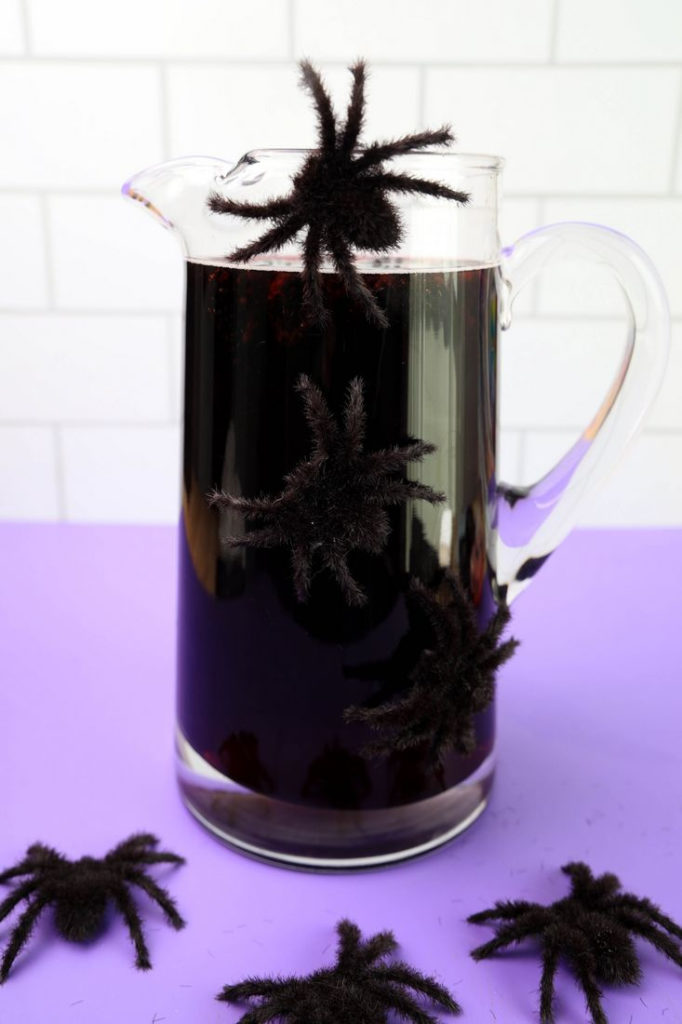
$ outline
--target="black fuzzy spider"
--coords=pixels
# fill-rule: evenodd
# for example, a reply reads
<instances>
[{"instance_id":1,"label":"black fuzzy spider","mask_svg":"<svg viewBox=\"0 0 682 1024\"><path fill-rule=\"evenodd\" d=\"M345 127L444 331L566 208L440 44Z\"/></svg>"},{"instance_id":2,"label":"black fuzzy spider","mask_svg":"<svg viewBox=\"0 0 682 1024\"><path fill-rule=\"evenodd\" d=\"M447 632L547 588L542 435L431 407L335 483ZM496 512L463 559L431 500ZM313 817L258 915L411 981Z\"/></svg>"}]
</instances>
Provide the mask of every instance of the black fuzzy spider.
<instances>
[{"instance_id":1,"label":"black fuzzy spider","mask_svg":"<svg viewBox=\"0 0 682 1024\"><path fill-rule=\"evenodd\" d=\"M594 1024L608 1024L601 1002L600 982L611 984L635 984L640 980L641 970L632 935L644 938L678 965L682 966L682 948L670 936L682 939L682 929L649 900L619 891L621 882L609 872L595 878L588 866L580 862L565 864L561 870L571 878L571 895L547 906L523 901L497 902L494 908L473 915L467 920L476 923L498 920L496 938L472 951L473 959L480 960L512 944L531 936L538 936L542 942L543 956L540 1015L543 1024L552 1024L554 1017L552 1007L555 974L561 957L568 962L584 992Z\"/></svg>"},{"instance_id":2,"label":"black fuzzy spider","mask_svg":"<svg viewBox=\"0 0 682 1024\"><path fill-rule=\"evenodd\" d=\"M159 840L152 835L141 833L132 836L118 845L100 860L87 856L73 862L41 842L30 846L24 859L18 864L0 874L0 884L22 875L30 877L18 885L0 905L0 920L5 919L22 900L29 902L11 935L0 965L0 982L5 980L17 956L29 938L34 925L45 908L50 905L54 906L56 927L60 934L69 941L82 942L93 939L103 924L108 902L113 901L127 925L136 950L136 967L143 969L151 968L148 949L143 936L139 914L129 892L129 885L136 885L160 905L171 925L179 930L185 924L170 896L146 874L144 866L157 863L183 864L185 859L172 853L154 851Z\"/></svg>"},{"instance_id":3,"label":"black fuzzy spider","mask_svg":"<svg viewBox=\"0 0 682 1024\"><path fill-rule=\"evenodd\" d=\"M479 630L474 605L456 575L446 570L439 589L434 593L413 577L406 598L410 628L392 656L385 660L348 669L346 674L362 678L383 679L383 696L368 705L350 707L343 713L347 721L364 722L380 733L380 738L366 747L368 756L390 756L393 752L423 745L432 764L440 764L449 749L468 755L475 749L474 715L488 707L493 697L496 672L512 655L519 642L513 639L500 643L500 637L510 618L508 607L501 604L485 629Z\"/></svg>"},{"instance_id":4,"label":"black fuzzy spider","mask_svg":"<svg viewBox=\"0 0 682 1024\"><path fill-rule=\"evenodd\" d=\"M238 984L225 986L217 999L231 1003L255 1000L256 1006L240 1018L239 1024L258 1024L272 1020L287 1021L291 1024L387 1024L391 1010L402 1018L421 1024L437 1024L437 1019L421 1008L413 992L424 997L437 1006L451 1013L460 1013L461 1009L447 990L432 978L424 975L402 961L387 963L383 960L398 947L391 931L381 932L363 942L358 926L347 920L342 920L337 926L339 942L335 967L321 969L306 977L274 978L251 978Z\"/></svg>"},{"instance_id":5,"label":"black fuzzy spider","mask_svg":"<svg viewBox=\"0 0 682 1024\"><path fill-rule=\"evenodd\" d=\"M428 485L402 479L397 475L411 462L419 462L436 447L421 440L372 452L364 452L366 417L361 378L354 378L349 385L342 426L337 423L320 391L305 374L301 376L296 387L303 399L305 416L313 438L312 454L285 476L285 486L277 497L244 498L217 491L209 496L209 501L220 508L237 510L257 526L243 537L230 537L225 540L230 545L266 548L288 546L291 550L295 590L299 601L305 601L310 588L313 560L317 559L337 579L348 605L363 606L368 598L351 574L346 561L350 553L357 550L377 554L382 551L391 529L386 507L399 504L410 498L420 498L435 504L445 499Z\"/></svg>"},{"instance_id":6,"label":"black fuzzy spider","mask_svg":"<svg viewBox=\"0 0 682 1024\"><path fill-rule=\"evenodd\" d=\"M353 77L353 85L345 122L338 124L330 99L319 74L308 61L301 61L302 85L312 94L319 122L319 147L309 155L293 179L293 189L288 196L256 204L238 202L213 193L207 198L211 211L251 219L274 220L276 224L253 242L237 249L228 256L231 261L244 262L259 254L279 249L301 230L308 227L303 249L303 296L312 318L323 324L328 318L323 301L320 268L324 254L329 255L348 293L362 304L368 317L383 328L388 324L386 315L364 283L353 262L351 247L383 253L397 246L402 237L402 228L397 210L388 199L388 192L426 194L466 203L468 195L435 182L405 174L386 172L383 163L402 154L452 142L454 137L448 127L405 136L395 140L372 144L354 154L363 125L365 104L364 91L366 73L364 62L359 61L349 69Z\"/></svg>"}]
</instances>

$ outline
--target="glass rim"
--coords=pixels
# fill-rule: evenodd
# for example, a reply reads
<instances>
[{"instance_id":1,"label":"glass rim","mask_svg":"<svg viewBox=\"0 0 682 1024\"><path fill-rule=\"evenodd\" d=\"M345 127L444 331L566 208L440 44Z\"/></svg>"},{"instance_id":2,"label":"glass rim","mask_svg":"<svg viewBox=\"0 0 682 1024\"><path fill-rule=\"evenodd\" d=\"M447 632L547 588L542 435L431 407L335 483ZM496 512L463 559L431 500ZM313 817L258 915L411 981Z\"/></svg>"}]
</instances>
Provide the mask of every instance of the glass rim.
<instances>
[{"instance_id":1,"label":"glass rim","mask_svg":"<svg viewBox=\"0 0 682 1024\"><path fill-rule=\"evenodd\" d=\"M505 163L505 158L494 154L427 150L429 151L412 150L397 155L393 159L407 158L412 159L434 159L450 161L464 165L467 169L493 172L502 169ZM315 148L293 148L263 147L249 150L240 158L239 163L251 157L256 158L260 156L301 157L317 152ZM360 154L364 153L367 147L360 147L353 152Z\"/></svg>"}]
</instances>

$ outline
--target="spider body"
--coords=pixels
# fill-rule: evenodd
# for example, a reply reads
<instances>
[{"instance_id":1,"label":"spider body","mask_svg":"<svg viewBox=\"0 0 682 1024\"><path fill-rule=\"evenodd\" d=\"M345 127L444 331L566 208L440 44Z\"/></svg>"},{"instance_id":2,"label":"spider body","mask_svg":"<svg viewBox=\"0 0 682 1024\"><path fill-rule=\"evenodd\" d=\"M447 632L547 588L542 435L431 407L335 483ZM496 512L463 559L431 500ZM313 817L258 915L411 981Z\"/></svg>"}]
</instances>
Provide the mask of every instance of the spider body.
<instances>
[{"instance_id":1,"label":"spider body","mask_svg":"<svg viewBox=\"0 0 682 1024\"><path fill-rule=\"evenodd\" d=\"M300 375L297 388L303 398L305 415L313 437L311 456L297 464L285 478L283 491L276 497L242 498L221 491L211 494L210 502L220 508L239 510L254 527L244 537L227 537L227 543L233 546L270 547L290 547L295 589L299 601L305 601L309 593L314 563L329 571L337 581L349 606L363 606L367 596L349 570L347 558L354 551L380 554L391 530L386 507L404 503L409 498L420 498L433 503L443 502L444 497L425 484L401 479L399 473L411 462L417 462L436 448L420 439L404 445L371 452L364 452L366 420L362 381L356 377L349 385L342 426L337 423L320 391L306 375Z\"/></svg>"},{"instance_id":2,"label":"spider body","mask_svg":"<svg viewBox=\"0 0 682 1024\"><path fill-rule=\"evenodd\" d=\"M435 1005L452 1013L462 1012L446 989L433 979L421 974L404 962L384 962L398 946L391 932L385 931L363 941L359 929L351 921L343 920L337 926L339 945L335 967L321 969L306 977L249 979L238 984L226 986L217 998L228 1003L251 1001L255 1007L241 1018L239 1024L253 1024L273 1020L297 1024L387 1024L391 1011L416 1024L437 1024L436 1018L422 1008L418 997L425 998Z\"/></svg>"},{"instance_id":3,"label":"spider body","mask_svg":"<svg viewBox=\"0 0 682 1024\"><path fill-rule=\"evenodd\" d=\"M392 656L383 662L369 663L347 670L348 676L382 679L385 690L368 705L349 707L345 713L346 720L364 722L379 733L378 739L366 748L367 755L388 756L396 752L422 746L431 765L440 765L449 750L469 755L476 747L474 715L486 709L493 699L496 673L500 666L511 657L518 643L514 638L500 643L501 635L510 618L508 607L501 605L484 630L479 629L473 603L456 575L447 570L437 591L431 591L416 578L412 579L406 598L410 628Z\"/></svg>"},{"instance_id":4,"label":"spider body","mask_svg":"<svg viewBox=\"0 0 682 1024\"><path fill-rule=\"evenodd\" d=\"M399 214L389 198L390 193L431 195L466 204L469 195L435 182L407 174L386 172L384 163L399 155L454 141L449 128L409 135L389 142L376 143L356 152L364 118L366 66L360 60L351 69L353 85L345 122L339 124L319 74L307 60L300 63L303 84L311 93L318 117L319 133L318 148L308 155L299 171L293 176L291 194L259 204L240 202L213 193L207 198L210 211L249 219L274 221L274 226L254 241L233 251L227 259L243 263L260 254L278 250L305 228L306 234L303 244L303 295L312 319L324 325L329 317L322 296L321 267L323 259L328 256L350 296L357 300L370 320L385 328L388 319L359 274L353 260L352 248L383 253L396 247L403 235Z\"/></svg>"},{"instance_id":5,"label":"spider body","mask_svg":"<svg viewBox=\"0 0 682 1024\"><path fill-rule=\"evenodd\" d=\"M25 858L17 865L0 874L0 884L22 876L26 876L0 905L0 921L8 916L19 903L26 900L27 906L14 928L0 964L0 982L5 980L18 954L29 939L33 927L44 909L53 906L55 926L60 935L68 941L86 942L95 938L102 929L109 904L113 902L125 920L136 950L136 965L144 970L151 967L148 950L142 932L139 915L129 893L129 885L136 885L160 905L172 926L179 929L185 925L172 900L145 872L145 865L156 863L184 863L183 858L171 853L154 851L159 840L148 834L137 834L121 843L100 860L87 856L71 861L50 847L37 843L28 848Z\"/></svg>"},{"instance_id":6,"label":"spider body","mask_svg":"<svg viewBox=\"0 0 682 1024\"><path fill-rule=\"evenodd\" d=\"M494 908L472 915L468 921L475 923L497 922L495 938L471 951L475 959L483 959L512 944L532 936L541 940L543 965L540 1013L543 1024L553 1024L554 979L561 957L568 962L584 992L594 1024L608 1024L601 1002L600 983L615 985L634 984L640 980L641 970L633 936L644 938L678 965L682 967L682 929L649 900L620 892L620 881L614 874L608 873L595 877L585 863L571 862L561 869L571 880L571 895L547 906L523 901L498 902Z\"/></svg>"}]
</instances>

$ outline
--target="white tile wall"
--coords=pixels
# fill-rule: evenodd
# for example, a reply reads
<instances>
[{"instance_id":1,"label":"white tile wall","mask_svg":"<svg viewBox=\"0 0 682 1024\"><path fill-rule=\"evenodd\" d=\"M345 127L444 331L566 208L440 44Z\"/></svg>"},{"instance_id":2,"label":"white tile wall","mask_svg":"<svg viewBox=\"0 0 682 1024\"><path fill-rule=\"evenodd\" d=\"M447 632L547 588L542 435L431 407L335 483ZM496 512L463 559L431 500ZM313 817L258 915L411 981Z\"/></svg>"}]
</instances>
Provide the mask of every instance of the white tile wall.
<instances>
[{"instance_id":1,"label":"white tile wall","mask_svg":"<svg viewBox=\"0 0 682 1024\"><path fill-rule=\"evenodd\" d=\"M48 303L48 271L44 222L43 204L38 196L11 193L0 194L0 237L5 241L0 247L0 308L33 310L42 308Z\"/></svg>"},{"instance_id":2,"label":"white tile wall","mask_svg":"<svg viewBox=\"0 0 682 1024\"><path fill-rule=\"evenodd\" d=\"M58 518L61 511L59 497L60 482L57 467L54 432L50 427L8 426L0 425L0 477L2 484L0 491L0 516L5 519L49 520Z\"/></svg>"},{"instance_id":3,"label":"white tile wall","mask_svg":"<svg viewBox=\"0 0 682 1024\"><path fill-rule=\"evenodd\" d=\"M568 0L558 6L558 58L563 61L588 62L675 62L682 59L682 5L672 0Z\"/></svg>"},{"instance_id":4,"label":"white tile wall","mask_svg":"<svg viewBox=\"0 0 682 1024\"><path fill-rule=\"evenodd\" d=\"M656 263L668 288L674 319L672 354L666 378L642 437L604 488L583 507L583 524L682 524L682 73L682 5L670 0L477 0L324 0L123 0L108 7L79 0L3 0L0 4L0 442L0 517L89 521L176 521L178 505L179 423L182 389L182 262L174 239L117 194L123 180L147 164L194 151L236 157L253 146L309 145L314 131L308 98L300 91L295 60L305 55L321 65L338 105L346 103L349 62L361 54L371 62L367 135L384 136L450 121L462 150L500 151L507 158L499 233L505 245L539 224L570 218L608 223L639 240ZM555 461L590 416L613 371L621 344L621 302L604 276L561 267L518 296L512 329L502 337L500 475L512 482L530 482Z\"/></svg>"},{"instance_id":5,"label":"white tile wall","mask_svg":"<svg viewBox=\"0 0 682 1024\"><path fill-rule=\"evenodd\" d=\"M229 0L196 0L190 5L184 0L119 0L111 5L89 4L79 0L27 0L33 49L36 54L69 57L77 55L112 57L168 57L240 59L286 58L289 54L289 6L286 0L251 0L239 7Z\"/></svg>"},{"instance_id":6,"label":"white tile wall","mask_svg":"<svg viewBox=\"0 0 682 1024\"><path fill-rule=\"evenodd\" d=\"M315 127L309 100L298 85L298 76L291 64L264 69L260 67L227 67L216 65L171 64L168 70L168 85L170 146L173 153L208 153L237 158L249 149L260 147L307 147L315 144ZM385 135L404 133L406 125L413 126L419 122L419 74L416 68L379 68L373 70L367 85L368 105L367 132ZM332 96L342 105L347 98L349 74L344 68L324 68Z\"/></svg>"},{"instance_id":7,"label":"white tile wall","mask_svg":"<svg viewBox=\"0 0 682 1024\"><path fill-rule=\"evenodd\" d=\"M0 317L0 359L3 369L0 379L0 413L2 421L109 422L169 422L172 414L171 355L167 323L165 317L27 315Z\"/></svg>"},{"instance_id":8,"label":"white tile wall","mask_svg":"<svg viewBox=\"0 0 682 1024\"><path fill-rule=\"evenodd\" d=\"M0 55L14 55L23 53L25 44L23 22L22 0L4 0L0 7Z\"/></svg>"},{"instance_id":9,"label":"white tile wall","mask_svg":"<svg viewBox=\"0 0 682 1024\"><path fill-rule=\"evenodd\" d=\"M603 526L614 525L635 527L650 526L679 526L682 521L682 490L679 479L682 462L682 435L672 434L644 434L639 436L614 472L586 499L580 518L580 524L584 526ZM575 434L568 432L541 433L533 431L526 436L524 451L524 467L521 483L532 483L550 468L575 440Z\"/></svg>"},{"instance_id":10,"label":"white tile wall","mask_svg":"<svg viewBox=\"0 0 682 1024\"><path fill-rule=\"evenodd\" d=\"M500 418L503 425L519 430L567 427L583 428L588 424L606 396L621 361L626 339L623 325L618 322L567 321L538 318L518 320L514 318L510 330L502 333L500 343Z\"/></svg>"},{"instance_id":11,"label":"white tile wall","mask_svg":"<svg viewBox=\"0 0 682 1024\"><path fill-rule=\"evenodd\" d=\"M56 307L71 310L169 311L181 308L183 294L183 264L177 240L162 229L140 208L114 194L103 196L50 196L49 201L49 228L52 250Z\"/></svg>"},{"instance_id":12,"label":"white tile wall","mask_svg":"<svg viewBox=\"0 0 682 1024\"><path fill-rule=\"evenodd\" d=\"M610 226L635 239L654 263L665 284L673 316L682 317L682 252L679 242L682 237L682 198L656 198L622 199L583 197L579 199L549 199L545 202L543 221L547 223L568 220L585 220ZM552 282L552 294L543 299L541 288L539 311L560 316L576 312L576 304L571 295L572 288L562 294L558 274ZM580 290L580 313L601 315L613 309L613 303L605 304L603 281L595 287L587 285Z\"/></svg>"},{"instance_id":13,"label":"white tile wall","mask_svg":"<svg viewBox=\"0 0 682 1024\"><path fill-rule=\"evenodd\" d=\"M358 53L373 61L430 62L541 62L549 59L551 42L552 4L542 0L454 0L422 0L417 4L409 0L372 0L362 3L351 0L295 0L296 16L296 56L314 55L318 59L347 60L349 55Z\"/></svg>"},{"instance_id":14,"label":"white tile wall","mask_svg":"<svg viewBox=\"0 0 682 1024\"><path fill-rule=\"evenodd\" d=\"M567 68L563 67L466 69L436 68L426 71L426 119L432 123L452 119L462 148L473 151L503 153L506 158L506 188L517 193L550 194L558 192L570 194L652 193L667 190L675 147L680 73L676 68L645 69L634 65L628 68Z\"/></svg>"},{"instance_id":15,"label":"white tile wall","mask_svg":"<svg viewBox=\"0 0 682 1024\"><path fill-rule=\"evenodd\" d=\"M178 427L137 426L107 427L61 427L61 440L66 518L78 522L89 521L106 523L121 522L177 522L180 500L180 436Z\"/></svg>"},{"instance_id":16,"label":"white tile wall","mask_svg":"<svg viewBox=\"0 0 682 1024\"><path fill-rule=\"evenodd\" d=\"M133 167L153 164L162 158L162 129L159 73L156 68L149 66L116 66L85 63L27 61L0 64L0 121L2 125L3 149L0 164L0 186L17 189L66 187L78 190L94 186L116 188Z\"/></svg>"}]
</instances>

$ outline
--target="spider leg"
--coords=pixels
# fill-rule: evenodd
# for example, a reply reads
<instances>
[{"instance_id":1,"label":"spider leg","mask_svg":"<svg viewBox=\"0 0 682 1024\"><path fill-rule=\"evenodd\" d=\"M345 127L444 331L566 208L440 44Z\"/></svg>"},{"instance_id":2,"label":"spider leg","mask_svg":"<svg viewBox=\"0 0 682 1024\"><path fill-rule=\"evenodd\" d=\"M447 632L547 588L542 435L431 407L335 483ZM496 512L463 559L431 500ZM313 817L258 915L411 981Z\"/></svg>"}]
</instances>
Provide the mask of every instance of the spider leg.
<instances>
[{"instance_id":1,"label":"spider leg","mask_svg":"<svg viewBox=\"0 0 682 1024\"><path fill-rule=\"evenodd\" d=\"M423 975L402 961L386 965L380 965L372 970L373 977L378 977L395 985L405 986L425 996L437 1005L455 1012L459 1009L447 989L432 978Z\"/></svg>"},{"instance_id":2,"label":"spider leg","mask_svg":"<svg viewBox=\"0 0 682 1024\"><path fill-rule=\"evenodd\" d=\"M248 1001L255 998L263 1001L240 1018L239 1024L264 1024L269 1021L290 1016L296 1004L299 990L304 987L304 983L299 985L299 979L271 979L253 978L234 985L226 985L216 998L229 1003Z\"/></svg>"},{"instance_id":3,"label":"spider leg","mask_svg":"<svg viewBox=\"0 0 682 1024\"><path fill-rule=\"evenodd\" d=\"M18 865L0 874L0 883L5 883L18 876L31 873L35 870L35 865L26 859Z\"/></svg>"},{"instance_id":4,"label":"spider leg","mask_svg":"<svg viewBox=\"0 0 682 1024\"><path fill-rule=\"evenodd\" d=\"M325 565L333 574L336 578L346 599L351 606L362 607L367 603L367 596L350 572L344 555L333 552L325 554L324 561Z\"/></svg>"},{"instance_id":5,"label":"spider leg","mask_svg":"<svg viewBox=\"0 0 682 1024\"><path fill-rule=\"evenodd\" d=\"M300 602L304 602L309 594L311 579L311 561L306 548L300 544L292 546L291 559L293 574L294 589L297 597Z\"/></svg>"},{"instance_id":6,"label":"spider leg","mask_svg":"<svg viewBox=\"0 0 682 1024\"><path fill-rule=\"evenodd\" d=\"M468 193L451 189L440 183L402 173L380 172L367 179L373 187L377 185L384 187L394 192L424 194L454 200L462 204L467 203L471 197Z\"/></svg>"},{"instance_id":7,"label":"spider leg","mask_svg":"<svg viewBox=\"0 0 682 1024\"><path fill-rule=\"evenodd\" d=\"M537 934L539 930L537 918L533 915L532 919L524 924L523 920L499 927L495 938L471 951L471 955L476 961L490 956L494 953L514 943L519 942L532 935Z\"/></svg>"},{"instance_id":8,"label":"spider leg","mask_svg":"<svg viewBox=\"0 0 682 1024\"><path fill-rule=\"evenodd\" d=\"M503 632L510 621L511 615L508 606L503 603L499 603L497 609L485 628L480 635L480 646L483 651L487 650L486 663L488 658L494 658L500 649L499 645L499 641Z\"/></svg>"},{"instance_id":9,"label":"spider leg","mask_svg":"<svg viewBox=\"0 0 682 1024\"><path fill-rule=\"evenodd\" d=\"M455 140L449 126L443 126L440 130L417 133L384 142L377 142L367 147L363 152L353 163L353 167L358 170L374 165L398 155L436 145L448 144Z\"/></svg>"},{"instance_id":10,"label":"spider leg","mask_svg":"<svg viewBox=\"0 0 682 1024\"><path fill-rule=\"evenodd\" d=\"M468 922L478 924L493 920L515 920L521 915L531 911L535 911L539 909L539 905L526 901L504 901L496 903L494 907L487 910L470 915L467 919Z\"/></svg>"},{"instance_id":11,"label":"spider leg","mask_svg":"<svg viewBox=\"0 0 682 1024\"><path fill-rule=\"evenodd\" d=\"M402 480L388 480L381 484L381 504L400 504L408 498L420 499L425 500L432 504L440 504L446 500L446 496L441 492L437 492L428 485L416 481Z\"/></svg>"},{"instance_id":12,"label":"spider leg","mask_svg":"<svg viewBox=\"0 0 682 1024\"><path fill-rule=\"evenodd\" d=\"M45 907L50 901L50 897L42 896L32 901L19 919L17 924L12 933L0 964L0 983L4 982L18 954L28 940L34 925Z\"/></svg>"},{"instance_id":13,"label":"spider leg","mask_svg":"<svg viewBox=\"0 0 682 1024\"><path fill-rule=\"evenodd\" d=\"M315 454L327 456L338 437L338 426L320 390L307 375L301 374L296 385L296 389L302 397L304 406L304 415L313 438Z\"/></svg>"},{"instance_id":14,"label":"spider leg","mask_svg":"<svg viewBox=\"0 0 682 1024\"><path fill-rule=\"evenodd\" d=\"M7 917L18 903L25 899L34 891L38 888L40 883L35 880L27 880L11 892L0 905L0 921Z\"/></svg>"},{"instance_id":15,"label":"spider leg","mask_svg":"<svg viewBox=\"0 0 682 1024\"><path fill-rule=\"evenodd\" d=\"M461 614L454 617L443 615L441 611L441 606L437 603L435 595L415 578L411 584L407 600L410 607L419 609L421 619L425 621L432 633L437 647L442 650L452 649L454 644L460 640L461 626ZM467 613L471 614L470 610L467 606Z\"/></svg>"},{"instance_id":16,"label":"spider leg","mask_svg":"<svg viewBox=\"0 0 682 1024\"><path fill-rule=\"evenodd\" d=\"M310 92L314 101L319 124L321 147L330 152L335 148L336 140L336 123L330 98L325 89L319 74L308 61L304 60L299 63L302 75L302 83Z\"/></svg>"},{"instance_id":17,"label":"spider leg","mask_svg":"<svg viewBox=\"0 0 682 1024\"><path fill-rule=\"evenodd\" d=\"M131 861L135 864L145 864L166 863L185 864L184 858L171 852L155 852L153 848L159 845L159 839L151 833L138 833L121 842L106 855L105 861L117 863Z\"/></svg>"},{"instance_id":18,"label":"spider leg","mask_svg":"<svg viewBox=\"0 0 682 1024\"><path fill-rule=\"evenodd\" d=\"M658 907L646 898L641 898L628 894L623 894L610 901L609 906L621 907L638 911L673 935L682 938L682 928L670 918L662 913Z\"/></svg>"},{"instance_id":19,"label":"spider leg","mask_svg":"<svg viewBox=\"0 0 682 1024\"><path fill-rule=\"evenodd\" d=\"M368 475L379 470L387 472L396 472L402 470L409 462L420 461L427 455L436 451L436 446L429 442L417 441L403 446L396 445L389 448L367 453L365 460Z\"/></svg>"},{"instance_id":20,"label":"spider leg","mask_svg":"<svg viewBox=\"0 0 682 1024\"><path fill-rule=\"evenodd\" d=\"M335 235L329 238L329 247L335 266L348 293L360 302L368 315L378 327L384 328L388 327L388 319L385 313L378 304L373 294L363 281L352 260L347 244L343 238Z\"/></svg>"},{"instance_id":21,"label":"spider leg","mask_svg":"<svg viewBox=\"0 0 682 1024\"><path fill-rule=\"evenodd\" d=\"M596 982L593 972L581 957L571 957L571 963L585 994L588 1008L592 1016L593 1024L609 1024L604 1012L601 1001L601 992Z\"/></svg>"},{"instance_id":22,"label":"spider leg","mask_svg":"<svg viewBox=\"0 0 682 1024\"><path fill-rule=\"evenodd\" d=\"M328 324L330 318L322 297L321 277L319 266L322 249L322 231L320 227L311 225L306 236L303 248L303 268L302 272L303 288L303 301L313 317L322 326Z\"/></svg>"},{"instance_id":23,"label":"spider leg","mask_svg":"<svg viewBox=\"0 0 682 1024\"><path fill-rule=\"evenodd\" d=\"M369 967L374 961L391 953L397 949L397 943L394 936L391 931L386 930L376 934L366 941L361 943L358 949L357 960L359 963ZM378 968L371 967L373 971Z\"/></svg>"},{"instance_id":24,"label":"spider leg","mask_svg":"<svg viewBox=\"0 0 682 1024\"><path fill-rule=\"evenodd\" d=\"M249 978L241 982L231 985L225 985L217 999L221 1001L232 1002L242 1002L255 997L266 998L278 993L286 982L281 979L255 978Z\"/></svg>"},{"instance_id":25,"label":"spider leg","mask_svg":"<svg viewBox=\"0 0 682 1024\"><path fill-rule=\"evenodd\" d=\"M158 852L160 853L150 852L148 853L141 853L133 855L127 858L119 858L122 860L126 860L135 865L148 865L161 863L184 864L186 863L185 859L178 855L172 853Z\"/></svg>"},{"instance_id":26,"label":"spider leg","mask_svg":"<svg viewBox=\"0 0 682 1024\"><path fill-rule=\"evenodd\" d=\"M367 985L369 997L379 1000L388 1009L393 1010L395 1014L416 1024L439 1024L438 1019L421 1008L412 995L388 984L376 983L373 978ZM453 1012L458 1012L461 1008L454 1003L454 1007L447 1007Z\"/></svg>"},{"instance_id":27,"label":"spider leg","mask_svg":"<svg viewBox=\"0 0 682 1024\"><path fill-rule=\"evenodd\" d=\"M345 123L343 128L339 150L345 156L349 156L356 144L363 127L364 115L364 91L366 74L364 61L358 61L350 69L353 76L353 85Z\"/></svg>"},{"instance_id":28,"label":"spider leg","mask_svg":"<svg viewBox=\"0 0 682 1024\"><path fill-rule=\"evenodd\" d=\"M290 214L287 218L266 232L259 238L250 243L235 250L228 255L228 259L235 262L246 262L255 256L270 251L277 250L296 235L304 223L303 219L300 214Z\"/></svg>"},{"instance_id":29,"label":"spider leg","mask_svg":"<svg viewBox=\"0 0 682 1024\"><path fill-rule=\"evenodd\" d=\"M246 516L261 516L265 514L269 514L272 510L273 499L268 497L254 498L246 498L239 496L234 496L226 492L214 490L208 496L208 504L222 509L233 509L241 512Z\"/></svg>"},{"instance_id":30,"label":"spider leg","mask_svg":"<svg viewBox=\"0 0 682 1024\"><path fill-rule=\"evenodd\" d=\"M131 869L125 873L125 879L136 885L144 891L161 907L171 925L178 930L184 927L186 923L179 913L175 902L155 881L144 874L144 872Z\"/></svg>"},{"instance_id":31,"label":"spider leg","mask_svg":"<svg viewBox=\"0 0 682 1024\"><path fill-rule=\"evenodd\" d=\"M158 838L150 833L135 833L115 846L106 856L105 860L117 859L120 856L126 856L133 854L150 847L156 847L159 842Z\"/></svg>"},{"instance_id":32,"label":"spider leg","mask_svg":"<svg viewBox=\"0 0 682 1024\"><path fill-rule=\"evenodd\" d=\"M32 873L36 868L63 861L64 857L55 850L40 843L35 843L28 848L26 857L15 866L0 873L0 883L5 883L13 878L23 874Z\"/></svg>"},{"instance_id":33,"label":"spider leg","mask_svg":"<svg viewBox=\"0 0 682 1024\"><path fill-rule=\"evenodd\" d=\"M142 923L138 912L124 883L117 885L112 895L113 899L123 917L136 950L136 966L140 969L151 969L151 963L148 950L142 930Z\"/></svg>"},{"instance_id":34,"label":"spider leg","mask_svg":"<svg viewBox=\"0 0 682 1024\"><path fill-rule=\"evenodd\" d=\"M232 547L246 547L269 548L278 546L285 541L270 527L264 527L261 529L250 530L248 533L241 537L232 536L225 538L225 542Z\"/></svg>"},{"instance_id":35,"label":"spider leg","mask_svg":"<svg viewBox=\"0 0 682 1024\"><path fill-rule=\"evenodd\" d=\"M645 939L666 956L678 965L682 967L682 950L676 942L653 924L643 919L639 913L622 910L618 915L618 920L630 930Z\"/></svg>"},{"instance_id":36,"label":"spider leg","mask_svg":"<svg viewBox=\"0 0 682 1024\"><path fill-rule=\"evenodd\" d=\"M250 1010L240 1018L238 1024L265 1024L270 1021L277 1019L283 1020L285 1016L289 1016L292 1012L293 1008L289 1000L281 1000L275 999L254 1008Z\"/></svg>"},{"instance_id":37,"label":"spider leg","mask_svg":"<svg viewBox=\"0 0 682 1024\"><path fill-rule=\"evenodd\" d=\"M553 1002L554 994L554 980L559 965L560 951L558 942L553 938L546 942L542 957L543 965L540 987L540 1017L542 1024L554 1024Z\"/></svg>"},{"instance_id":38,"label":"spider leg","mask_svg":"<svg viewBox=\"0 0 682 1024\"><path fill-rule=\"evenodd\" d=\"M207 202L212 212L237 216L249 219L273 219L285 216L291 212L291 201L285 198L267 200L261 204L246 203L223 197L213 191L209 196Z\"/></svg>"},{"instance_id":39,"label":"spider leg","mask_svg":"<svg viewBox=\"0 0 682 1024\"><path fill-rule=\"evenodd\" d=\"M396 727L412 723L415 710L415 701L413 691L407 693L392 701L374 706L352 705L344 710L344 717L347 721L364 722L373 728L380 729L387 725Z\"/></svg>"},{"instance_id":40,"label":"spider leg","mask_svg":"<svg viewBox=\"0 0 682 1024\"><path fill-rule=\"evenodd\" d=\"M512 657L520 642L514 638L510 638L505 643L500 645L481 660L480 664L483 669L495 672L503 664Z\"/></svg>"},{"instance_id":41,"label":"spider leg","mask_svg":"<svg viewBox=\"0 0 682 1024\"><path fill-rule=\"evenodd\" d=\"M348 387L347 402L344 412L344 444L346 451L350 454L361 454L365 437L366 415L364 407L363 386L361 378L357 377L352 379Z\"/></svg>"}]
</instances>

